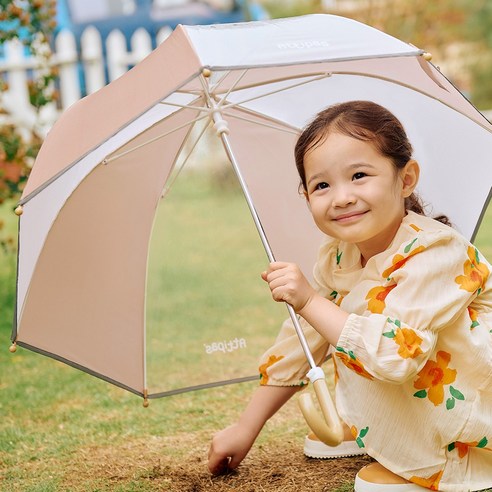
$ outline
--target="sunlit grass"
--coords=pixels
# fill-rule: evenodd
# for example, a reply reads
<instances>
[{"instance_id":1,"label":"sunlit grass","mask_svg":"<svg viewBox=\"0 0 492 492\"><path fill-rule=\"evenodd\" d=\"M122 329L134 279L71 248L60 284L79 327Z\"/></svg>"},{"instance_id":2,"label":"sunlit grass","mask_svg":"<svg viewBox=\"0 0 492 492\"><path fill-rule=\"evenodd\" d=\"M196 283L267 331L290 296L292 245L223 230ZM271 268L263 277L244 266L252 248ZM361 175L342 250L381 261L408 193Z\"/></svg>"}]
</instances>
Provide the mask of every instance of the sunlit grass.
<instances>
[{"instance_id":1,"label":"sunlit grass","mask_svg":"<svg viewBox=\"0 0 492 492\"><path fill-rule=\"evenodd\" d=\"M267 259L243 198L237 189L220 190L213 180L198 180L192 175L186 175L177 181L169 194L162 202L157 216L150 253L147 312L148 388L152 392L257 374L257 363L260 347L266 347L273 338L282 319L287 316L285 308L272 302L267 288L259 274L267 266Z\"/></svg>"},{"instance_id":2,"label":"sunlit grass","mask_svg":"<svg viewBox=\"0 0 492 492\"><path fill-rule=\"evenodd\" d=\"M491 202L482 221L479 231L475 240L476 245L490 262L492 262L492 202Z\"/></svg>"}]
</instances>

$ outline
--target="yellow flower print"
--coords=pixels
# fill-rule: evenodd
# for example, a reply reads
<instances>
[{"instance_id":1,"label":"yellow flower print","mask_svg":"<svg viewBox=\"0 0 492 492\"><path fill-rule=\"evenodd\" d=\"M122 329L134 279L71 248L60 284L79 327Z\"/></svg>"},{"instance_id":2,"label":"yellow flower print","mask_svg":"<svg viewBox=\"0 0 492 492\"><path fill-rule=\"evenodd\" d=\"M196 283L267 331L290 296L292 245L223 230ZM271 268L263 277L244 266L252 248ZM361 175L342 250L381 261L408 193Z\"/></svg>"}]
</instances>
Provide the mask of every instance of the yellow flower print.
<instances>
[{"instance_id":1,"label":"yellow flower print","mask_svg":"<svg viewBox=\"0 0 492 492\"><path fill-rule=\"evenodd\" d=\"M398 284L394 284L386 287L381 286L377 286L370 289L365 299L369 301L368 304L368 310L373 313L377 314L381 314L386 307L385 300L387 296Z\"/></svg>"},{"instance_id":2,"label":"yellow flower print","mask_svg":"<svg viewBox=\"0 0 492 492\"><path fill-rule=\"evenodd\" d=\"M356 357L352 351L346 351L341 347L336 347L337 353L336 351L336 356L339 357L342 363L362 377L373 380L373 376L366 371L362 363Z\"/></svg>"},{"instance_id":3,"label":"yellow flower print","mask_svg":"<svg viewBox=\"0 0 492 492\"><path fill-rule=\"evenodd\" d=\"M467 307L471 323L470 328L470 330L472 330L476 327L480 325L479 321L478 320L478 312L474 309L470 307Z\"/></svg>"},{"instance_id":4,"label":"yellow flower print","mask_svg":"<svg viewBox=\"0 0 492 492\"><path fill-rule=\"evenodd\" d=\"M418 485L422 486L434 491L439 491L439 483L442 477L444 469L440 471L427 478L412 476L409 480L414 483Z\"/></svg>"},{"instance_id":5,"label":"yellow flower print","mask_svg":"<svg viewBox=\"0 0 492 492\"><path fill-rule=\"evenodd\" d=\"M456 370L447 368L452 356L448 353L440 350L436 355L436 361L428 360L424 367L418 374L418 378L414 383L414 387L419 391L413 395L418 398L423 398L428 397L431 402L436 406L440 405L444 399L444 385L448 385L455 381L457 372ZM454 407L454 398L464 400L463 394L451 387L450 391L452 395L452 402L447 403L447 408L450 409Z\"/></svg>"},{"instance_id":6,"label":"yellow flower print","mask_svg":"<svg viewBox=\"0 0 492 492\"><path fill-rule=\"evenodd\" d=\"M403 358L414 358L423 353L420 347L423 340L413 329L407 328L401 328L401 323L398 319L392 320L391 318L387 318L387 322L395 324L397 328L387 332L383 333L383 336L394 340L395 344L399 345L398 354Z\"/></svg>"},{"instance_id":7,"label":"yellow flower print","mask_svg":"<svg viewBox=\"0 0 492 492\"><path fill-rule=\"evenodd\" d=\"M422 229L418 227L418 226L414 224L410 224L410 227L416 231L417 232L421 231Z\"/></svg>"},{"instance_id":8,"label":"yellow flower print","mask_svg":"<svg viewBox=\"0 0 492 492\"><path fill-rule=\"evenodd\" d=\"M455 282L461 286L459 288L473 293L477 291L477 295L482 291L489 276L489 270L486 264L480 261L478 250L472 246L469 246L467 250L468 258L464 264L464 275L461 275L455 278Z\"/></svg>"},{"instance_id":9,"label":"yellow flower print","mask_svg":"<svg viewBox=\"0 0 492 492\"><path fill-rule=\"evenodd\" d=\"M399 254L395 255L392 260L392 266L385 270L382 274L383 278L388 278L393 273L400 268L402 268L411 257L425 250L425 246L419 246L408 254L408 256L403 256ZM405 249L405 252L413 243L412 241Z\"/></svg>"},{"instance_id":10,"label":"yellow flower print","mask_svg":"<svg viewBox=\"0 0 492 492\"><path fill-rule=\"evenodd\" d=\"M460 459L467 455L468 451L470 447L474 447L478 444L477 442L465 443L463 443L458 441L456 442L455 443L455 448L457 449Z\"/></svg>"},{"instance_id":11,"label":"yellow flower print","mask_svg":"<svg viewBox=\"0 0 492 492\"><path fill-rule=\"evenodd\" d=\"M344 298L344 296L335 291L336 290L332 291L328 298L337 305L340 306Z\"/></svg>"},{"instance_id":12,"label":"yellow flower print","mask_svg":"<svg viewBox=\"0 0 492 492\"><path fill-rule=\"evenodd\" d=\"M267 373L267 369L277 362L284 358L284 356L280 356L270 355L268 361L260 366L259 368L260 374L260 384L263 385L267 385L268 383L269 377Z\"/></svg>"},{"instance_id":13,"label":"yellow flower print","mask_svg":"<svg viewBox=\"0 0 492 492\"><path fill-rule=\"evenodd\" d=\"M475 447L477 443L463 443L458 441L456 442L455 443L455 448L457 449L460 459L464 457L468 453L469 447Z\"/></svg>"},{"instance_id":14,"label":"yellow flower print","mask_svg":"<svg viewBox=\"0 0 492 492\"><path fill-rule=\"evenodd\" d=\"M407 328L403 328L398 330L397 328L394 340L399 346L398 353L402 358L414 358L423 353L422 352L420 345L422 341L422 338L418 336L414 330Z\"/></svg>"}]
</instances>

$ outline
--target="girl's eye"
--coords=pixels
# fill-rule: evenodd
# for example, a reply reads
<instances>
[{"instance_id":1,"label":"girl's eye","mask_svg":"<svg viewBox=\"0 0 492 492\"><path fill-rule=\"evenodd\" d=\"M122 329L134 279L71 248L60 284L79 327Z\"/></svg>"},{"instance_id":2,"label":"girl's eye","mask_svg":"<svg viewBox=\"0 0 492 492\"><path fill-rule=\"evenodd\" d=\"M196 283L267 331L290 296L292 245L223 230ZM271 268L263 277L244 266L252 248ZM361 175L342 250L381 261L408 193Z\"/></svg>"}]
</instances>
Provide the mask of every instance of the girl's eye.
<instances>
[{"instance_id":1,"label":"girl's eye","mask_svg":"<svg viewBox=\"0 0 492 492\"><path fill-rule=\"evenodd\" d=\"M363 172L358 172L353 175L353 180L357 180L367 176L367 174Z\"/></svg>"},{"instance_id":2,"label":"girl's eye","mask_svg":"<svg viewBox=\"0 0 492 492\"><path fill-rule=\"evenodd\" d=\"M320 182L315 186L315 190L319 190L328 188L329 187L328 183L324 182Z\"/></svg>"}]
</instances>

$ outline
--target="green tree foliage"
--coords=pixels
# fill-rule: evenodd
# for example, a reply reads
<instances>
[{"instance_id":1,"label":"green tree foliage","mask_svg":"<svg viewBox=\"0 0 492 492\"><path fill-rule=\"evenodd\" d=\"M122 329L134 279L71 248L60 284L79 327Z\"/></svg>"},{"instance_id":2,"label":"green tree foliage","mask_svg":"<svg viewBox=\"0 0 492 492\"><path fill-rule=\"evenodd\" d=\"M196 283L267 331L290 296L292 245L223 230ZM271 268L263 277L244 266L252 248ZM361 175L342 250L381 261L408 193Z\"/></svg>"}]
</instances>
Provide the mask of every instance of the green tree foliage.
<instances>
[{"instance_id":1,"label":"green tree foliage","mask_svg":"<svg viewBox=\"0 0 492 492\"><path fill-rule=\"evenodd\" d=\"M52 102L56 97L54 86L55 70L50 67L51 50L49 42L55 26L56 0L0 0L0 47L8 41L15 39L19 40L30 54L37 58L39 65L29 82L28 90L31 104L38 113L46 105ZM40 147L42 138L36 128L19 129L12 123L8 113L3 106L4 99L9 88L8 79L8 73L2 73L0 77L0 115L1 119L0 134L0 203L18 197L27 178L34 159Z\"/></svg>"},{"instance_id":2,"label":"green tree foliage","mask_svg":"<svg viewBox=\"0 0 492 492\"><path fill-rule=\"evenodd\" d=\"M485 108L492 107L492 85L490 81L492 77L492 2L488 0L441 0L437 1L419 0L358 0L349 2L336 2L341 8L340 12L343 16L343 4L352 6L349 16L373 26L432 53L435 61L439 65L452 65L454 69L447 68L446 73L452 80L478 107Z\"/></svg>"},{"instance_id":3,"label":"green tree foliage","mask_svg":"<svg viewBox=\"0 0 492 492\"><path fill-rule=\"evenodd\" d=\"M471 60L470 66L473 83L473 101L478 107L485 108L492 108L492 4L489 0L468 0L467 3L471 13L468 17L466 25L467 35L473 42L474 48L470 56Z\"/></svg>"},{"instance_id":4,"label":"green tree foliage","mask_svg":"<svg viewBox=\"0 0 492 492\"><path fill-rule=\"evenodd\" d=\"M38 115L42 108L55 100L54 81L57 72L50 65L50 38L55 26L56 0L0 0L0 51L7 42L16 39L21 42L27 52L36 58L39 64L29 81L28 90L31 105ZM18 199L27 180L31 168L42 142L42 137L36 127L28 128L18 128L3 105L9 88L8 73L0 73L0 204ZM0 247L8 253L15 251L15 241L4 229L4 223L0 220Z\"/></svg>"},{"instance_id":5,"label":"green tree foliage","mask_svg":"<svg viewBox=\"0 0 492 492\"><path fill-rule=\"evenodd\" d=\"M492 20L492 0L305 0L291 0L280 2L273 0L261 0L272 17L283 17L320 12L325 12L348 17L370 25L433 54L433 61L438 65L442 66L445 73L477 106L484 109L492 108Z\"/></svg>"},{"instance_id":6,"label":"green tree foliage","mask_svg":"<svg viewBox=\"0 0 492 492\"><path fill-rule=\"evenodd\" d=\"M289 17L321 12L322 10L320 0L285 0L281 1L275 0L263 0L262 3L272 18L280 18Z\"/></svg>"}]
</instances>

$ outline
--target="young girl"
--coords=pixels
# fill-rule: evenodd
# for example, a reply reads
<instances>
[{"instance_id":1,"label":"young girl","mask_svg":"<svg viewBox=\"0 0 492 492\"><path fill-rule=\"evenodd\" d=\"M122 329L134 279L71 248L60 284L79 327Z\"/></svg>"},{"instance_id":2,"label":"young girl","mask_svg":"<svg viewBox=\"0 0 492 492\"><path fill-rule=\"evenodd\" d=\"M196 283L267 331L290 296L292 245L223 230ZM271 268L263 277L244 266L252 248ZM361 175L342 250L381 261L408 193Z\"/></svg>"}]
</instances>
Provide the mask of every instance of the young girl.
<instances>
[{"instance_id":1,"label":"young girl","mask_svg":"<svg viewBox=\"0 0 492 492\"><path fill-rule=\"evenodd\" d=\"M330 345L334 347L336 367L336 404L341 417L351 430L345 438L354 438L376 460L356 475L355 491L413 490L472 491L492 487L492 282L489 276L491 267L476 248L449 226L445 217L434 219L424 216L420 201L413 193L419 178L419 165L412 158L412 149L401 123L386 109L368 101L354 101L333 106L321 112L300 136L294 153L305 196L317 227L328 236L320 251L314 273L318 289L314 290L294 263L273 262L262 276L269 285L274 300L288 302L303 319L303 326L315 359L322 362ZM214 435L209 455L209 469L214 473L235 468L246 455L265 422L303 385L309 368L293 328L286 322L274 346L263 355L261 384L237 423Z\"/></svg>"}]
</instances>

